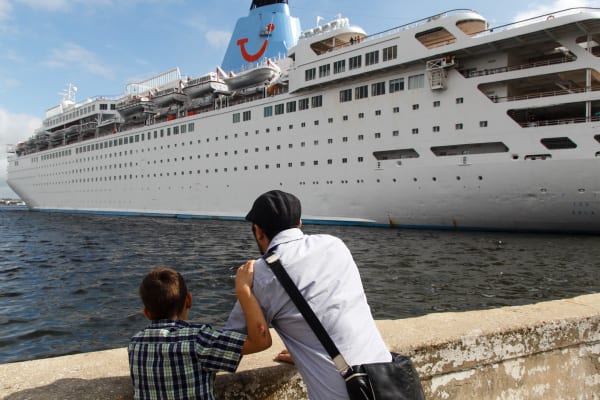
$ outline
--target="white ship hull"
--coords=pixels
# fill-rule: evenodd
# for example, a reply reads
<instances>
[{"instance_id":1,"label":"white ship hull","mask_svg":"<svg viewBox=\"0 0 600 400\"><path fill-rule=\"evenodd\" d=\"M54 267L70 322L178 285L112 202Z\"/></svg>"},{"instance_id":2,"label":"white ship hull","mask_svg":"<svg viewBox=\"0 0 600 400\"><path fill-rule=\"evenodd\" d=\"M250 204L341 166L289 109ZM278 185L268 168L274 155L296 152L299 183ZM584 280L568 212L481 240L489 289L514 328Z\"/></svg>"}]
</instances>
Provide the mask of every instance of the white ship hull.
<instances>
[{"instance_id":1,"label":"white ship hull","mask_svg":"<svg viewBox=\"0 0 600 400\"><path fill-rule=\"evenodd\" d=\"M304 222L421 228L600 233L600 122L595 112L600 112L599 55L576 43L581 23L599 27L600 12L591 11L563 17L561 29L557 19L480 36L473 35L441 47L426 48L415 40L415 30L401 30L336 51L328 56L345 60L398 44L398 57L384 66L364 67L366 74L358 75L347 69L335 79L331 74L307 83L305 71L324 64L320 58L300 64L301 42L295 49L296 63L290 72L289 91L238 103L233 102L196 114L190 113L170 121L140 126L134 129L11 159L9 167L9 184L32 210L236 219L242 219L256 196L273 188L292 192L302 200ZM508 66L525 36L552 34L557 43L575 55L577 59L512 70ZM520 79L546 81L582 70L584 90L558 91L544 95L514 84ZM443 88L432 88L424 61L441 57L451 63L450 54L463 66L443 69ZM543 111L557 109L572 110L571 114L549 117ZM403 89L390 93L390 83L399 79L405 80ZM534 109L539 119L528 121L517 115ZM367 86L368 96L357 100L357 86ZM385 93L374 95L371 88L384 81ZM412 77L422 75L425 82L411 89ZM350 88L353 100L341 102L342 91ZM110 145L127 136L128 145ZM528 95L510 97L517 89ZM41 161L41 155L62 153ZM311 104L307 110L299 108L303 101ZM453 20L447 30L457 30Z\"/></svg>"}]
</instances>

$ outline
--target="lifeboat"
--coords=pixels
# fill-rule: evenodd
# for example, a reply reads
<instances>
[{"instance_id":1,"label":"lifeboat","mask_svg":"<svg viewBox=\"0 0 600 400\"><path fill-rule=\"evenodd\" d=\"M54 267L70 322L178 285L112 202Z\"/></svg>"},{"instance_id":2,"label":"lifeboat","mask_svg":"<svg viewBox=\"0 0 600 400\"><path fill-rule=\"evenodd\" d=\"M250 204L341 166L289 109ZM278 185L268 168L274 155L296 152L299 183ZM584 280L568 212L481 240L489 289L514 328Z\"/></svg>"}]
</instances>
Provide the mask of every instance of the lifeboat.
<instances>
[{"instance_id":1,"label":"lifeboat","mask_svg":"<svg viewBox=\"0 0 600 400\"><path fill-rule=\"evenodd\" d=\"M227 86L223 80L215 72L211 72L197 78L191 79L186 82L183 91L186 94L191 98L201 97L207 94L217 91L227 91Z\"/></svg>"},{"instance_id":2,"label":"lifeboat","mask_svg":"<svg viewBox=\"0 0 600 400\"><path fill-rule=\"evenodd\" d=\"M224 80L230 90L237 90L249 87L257 86L263 84L268 84L280 76L281 72L280 68L269 60L253 68L245 70L237 74L232 73L226 78Z\"/></svg>"}]
</instances>

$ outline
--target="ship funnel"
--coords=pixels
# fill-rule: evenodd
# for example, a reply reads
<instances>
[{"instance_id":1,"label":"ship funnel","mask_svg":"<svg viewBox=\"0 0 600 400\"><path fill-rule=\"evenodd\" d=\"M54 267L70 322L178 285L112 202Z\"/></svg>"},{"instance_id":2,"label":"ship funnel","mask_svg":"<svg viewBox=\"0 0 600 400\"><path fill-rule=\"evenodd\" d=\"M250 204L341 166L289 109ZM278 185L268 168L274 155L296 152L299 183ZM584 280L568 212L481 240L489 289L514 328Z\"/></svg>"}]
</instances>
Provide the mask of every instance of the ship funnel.
<instances>
[{"instance_id":1,"label":"ship funnel","mask_svg":"<svg viewBox=\"0 0 600 400\"><path fill-rule=\"evenodd\" d=\"M286 56L289 49L295 46L301 33L300 21L295 17L290 16L288 0L254 0L249 11L249 15L238 20L223 60L221 67L225 72L238 71L248 68L252 64L268 59L276 60Z\"/></svg>"}]
</instances>

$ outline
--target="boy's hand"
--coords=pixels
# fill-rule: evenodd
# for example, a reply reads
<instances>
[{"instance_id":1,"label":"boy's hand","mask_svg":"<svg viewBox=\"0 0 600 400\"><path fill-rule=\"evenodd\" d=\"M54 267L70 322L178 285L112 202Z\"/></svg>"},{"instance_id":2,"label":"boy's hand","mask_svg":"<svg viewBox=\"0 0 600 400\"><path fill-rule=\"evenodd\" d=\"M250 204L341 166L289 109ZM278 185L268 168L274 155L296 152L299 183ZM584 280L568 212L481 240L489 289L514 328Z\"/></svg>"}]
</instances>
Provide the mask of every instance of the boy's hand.
<instances>
[{"instance_id":1,"label":"boy's hand","mask_svg":"<svg viewBox=\"0 0 600 400\"><path fill-rule=\"evenodd\" d=\"M237 270L235 280L235 289L238 296L241 294L250 294L253 283L253 268L255 260L249 260L244 264L240 266Z\"/></svg>"}]
</instances>

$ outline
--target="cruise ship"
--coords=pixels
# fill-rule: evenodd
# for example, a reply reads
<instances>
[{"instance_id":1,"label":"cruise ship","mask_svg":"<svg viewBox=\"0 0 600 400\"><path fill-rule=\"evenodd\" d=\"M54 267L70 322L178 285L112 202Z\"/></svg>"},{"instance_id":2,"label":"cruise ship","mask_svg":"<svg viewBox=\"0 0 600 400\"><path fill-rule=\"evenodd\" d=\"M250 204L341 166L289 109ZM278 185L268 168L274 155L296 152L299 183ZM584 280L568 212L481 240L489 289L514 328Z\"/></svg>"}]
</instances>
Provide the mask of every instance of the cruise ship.
<instances>
[{"instance_id":1,"label":"cruise ship","mask_svg":"<svg viewBox=\"0 0 600 400\"><path fill-rule=\"evenodd\" d=\"M196 76L183 76L178 68L127 85L119 98L96 97L77 103L70 84L61 103L47 110L43 125L27 140L10 148L7 183L33 211L73 212L228 219L242 219L258 194L274 189L292 192L302 200L304 223L386 226L405 228L600 233L600 8L569 9L494 28L474 10L452 10L377 33L368 33L342 16L305 30L290 12L288 0L253 0L247 15L238 20L222 63Z\"/></svg>"}]
</instances>

